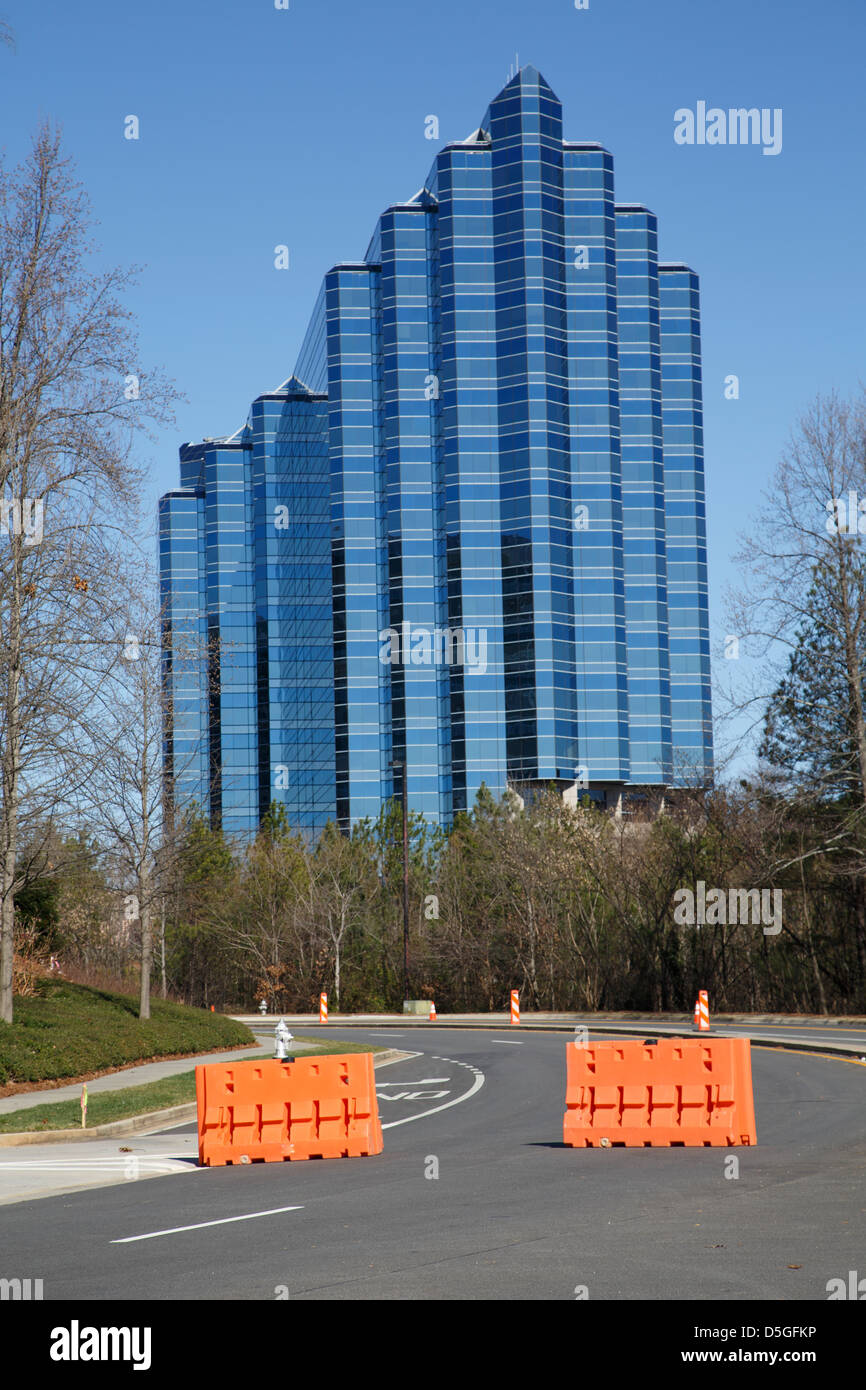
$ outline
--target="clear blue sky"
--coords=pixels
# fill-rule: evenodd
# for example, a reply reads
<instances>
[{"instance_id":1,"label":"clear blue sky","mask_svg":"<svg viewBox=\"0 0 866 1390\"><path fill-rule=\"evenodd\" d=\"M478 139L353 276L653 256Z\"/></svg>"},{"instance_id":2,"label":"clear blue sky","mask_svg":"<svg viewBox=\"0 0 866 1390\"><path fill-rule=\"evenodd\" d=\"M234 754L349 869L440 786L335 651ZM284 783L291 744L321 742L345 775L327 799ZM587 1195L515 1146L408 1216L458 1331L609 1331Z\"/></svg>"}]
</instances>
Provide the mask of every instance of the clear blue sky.
<instances>
[{"instance_id":1,"label":"clear blue sky","mask_svg":"<svg viewBox=\"0 0 866 1390\"><path fill-rule=\"evenodd\" d=\"M58 121L100 224L96 234L106 260L147 267L131 304L139 320L144 363L161 364L189 399L156 450L148 446L153 498L177 482L177 442L233 431L244 421L250 400L289 375L323 274L336 260L361 258L379 212L419 188L439 144L425 140L425 116L438 115L442 141L464 138L476 125L516 58L539 68L563 102L566 138L600 141L614 153L617 199L644 202L659 215L661 258L687 261L701 275L711 602L714 648L726 631L721 591L735 576L730 559L797 415L819 391L854 392L862 379L866 316L864 151L866 3L853 0L593 0L580 12L571 0L296 0L280 11L271 0L0 0L0 12L16 33L16 52L0 47L0 138L7 160L19 160L41 118ZM719 107L783 108L783 151L773 158L754 146L680 146L673 139L675 110L702 102ZM291 270L274 270L274 246L290 246ZM740 400L724 400L724 377L740 376ZM140 119L140 140L124 140L124 117Z\"/></svg>"}]
</instances>

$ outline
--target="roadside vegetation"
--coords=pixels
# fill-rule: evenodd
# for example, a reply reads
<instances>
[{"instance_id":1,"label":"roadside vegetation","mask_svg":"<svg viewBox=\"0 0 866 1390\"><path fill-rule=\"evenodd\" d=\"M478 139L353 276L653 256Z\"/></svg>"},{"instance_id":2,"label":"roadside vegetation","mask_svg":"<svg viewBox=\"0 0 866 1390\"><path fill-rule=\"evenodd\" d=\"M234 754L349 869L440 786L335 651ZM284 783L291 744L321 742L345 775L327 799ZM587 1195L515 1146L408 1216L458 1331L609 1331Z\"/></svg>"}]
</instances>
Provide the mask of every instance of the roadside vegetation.
<instances>
[{"instance_id":1,"label":"roadside vegetation","mask_svg":"<svg viewBox=\"0 0 866 1390\"><path fill-rule=\"evenodd\" d=\"M0 1085L68 1079L164 1057L216 1051L252 1045L256 1040L244 1025L215 1013L169 1001L154 1001L151 1018L145 1022L138 1019L137 999L63 981L43 980L34 995L18 999L14 1024L0 1023Z\"/></svg>"},{"instance_id":2,"label":"roadside vegetation","mask_svg":"<svg viewBox=\"0 0 866 1390\"><path fill-rule=\"evenodd\" d=\"M163 678L167 666L213 683L229 653L213 646L195 615L167 634L140 498L149 495L139 445L172 420L176 388L141 360L127 300L135 273L93 260L92 213L57 130L46 124L17 169L0 161L0 684L0 1084L77 1076L146 1058L229 1047L248 1035L210 1010L311 1011L325 990L333 1011L399 1010L403 995L402 840L399 804L350 829L329 824L315 845L273 805L252 845L230 844L204 812L178 803L185 772ZM748 725L749 773L698 784L685 765L658 768L668 791L662 813L633 799L622 819L531 786L524 803L511 791L498 802L485 787L446 832L409 815L410 992L444 1012L502 1010L515 987L525 1009L690 1011L699 988L710 990L713 1011L866 1012L866 515L866 391L851 400L818 396L794 429L761 513L749 522L737 561L744 581L730 614L731 652L754 658L755 683L746 690L733 661L715 663L733 680L727 715ZM732 921L717 905L752 892L773 899L772 935L765 914ZM585 756L574 740L563 754L562 784ZM700 919L676 914L684 892L702 903ZM671 690L688 671L673 641Z\"/></svg>"},{"instance_id":3,"label":"roadside vegetation","mask_svg":"<svg viewBox=\"0 0 866 1390\"><path fill-rule=\"evenodd\" d=\"M150 1083L106 1092L91 1091L88 1098L87 1129L177 1106L195 1102L195 1071L191 1070ZM81 1125L80 1100L75 1099L34 1106L0 1115L0 1134L78 1129ZM363 1044L338 1041L323 1044L311 1038L296 1037L294 1041L310 1043L299 1055L303 1057L365 1052L380 1052L386 1049Z\"/></svg>"},{"instance_id":4,"label":"roadside vegetation","mask_svg":"<svg viewBox=\"0 0 866 1390\"><path fill-rule=\"evenodd\" d=\"M772 782L757 780L731 788L680 793L659 816L628 815L620 821L589 806L569 808L553 793L541 794L527 807L482 793L470 814L459 816L450 835L430 832L416 815L410 818L410 987L413 997L434 999L439 1012L503 1010L511 988L519 988L524 1009L691 1011L698 989L711 989L714 1011L866 1012L866 936L861 913L860 818L850 795L819 807L784 795ZM375 825L360 825L349 837L333 833L311 849L276 813L247 850L234 849L199 819L190 822L179 870L164 903L165 972L169 991L188 1003L227 1011L254 1010L264 998L270 1012L315 1012L320 991L328 991L331 1011L400 1011L402 996L402 852L399 805L391 805ZM134 937L124 941L93 905L111 898L85 889L101 871L96 847L80 851L87 871L56 878L56 918L43 927L63 969L84 979L98 972L122 974L129 992L137 990L138 951ZM677 895L702 883L723 893L757 889L782 893L778 921L677 921Z\"/></svg>"}]
</instances>

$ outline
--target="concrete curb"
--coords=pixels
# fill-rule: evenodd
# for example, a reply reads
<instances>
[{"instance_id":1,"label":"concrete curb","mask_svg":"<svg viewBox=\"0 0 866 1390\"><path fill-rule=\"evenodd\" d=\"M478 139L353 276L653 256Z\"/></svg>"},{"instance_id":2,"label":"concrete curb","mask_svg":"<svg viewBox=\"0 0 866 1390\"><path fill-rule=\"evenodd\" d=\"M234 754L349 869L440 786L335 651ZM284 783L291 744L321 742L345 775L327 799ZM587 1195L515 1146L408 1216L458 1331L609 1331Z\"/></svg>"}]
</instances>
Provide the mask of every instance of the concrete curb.
<instances>
[{"instance_id":1,"label":"concrete curb","mask_svg":"<svg viewBox=\"0 0 866 1390\"><path fill-rule=\"evenodd\" d=\"M386 1049L382 1053L374 1054L374 1068L398 1062L404 1060L408 1060L418 1054L401 1051L396 1049Z\"/></svg>"},{"instance_id":2,"label":"concrete curb","mask_svg":"<svg viewBox=\"0 0 866 1390\"><path fill-rule=\"evenodd\" d=\"M156 1131L167 1125L187 1123L196 1119L197 1109L195 1101L185 1104L151 1112L87 1129L73 1129L38 1131L25 1131L0 1135L0 1148L55 1143L65 1143L126 1136ZM407 1059L413 1055L393 1048L374 1054L374 1067L385 1065Z\"/></svg>"}]
</instances>

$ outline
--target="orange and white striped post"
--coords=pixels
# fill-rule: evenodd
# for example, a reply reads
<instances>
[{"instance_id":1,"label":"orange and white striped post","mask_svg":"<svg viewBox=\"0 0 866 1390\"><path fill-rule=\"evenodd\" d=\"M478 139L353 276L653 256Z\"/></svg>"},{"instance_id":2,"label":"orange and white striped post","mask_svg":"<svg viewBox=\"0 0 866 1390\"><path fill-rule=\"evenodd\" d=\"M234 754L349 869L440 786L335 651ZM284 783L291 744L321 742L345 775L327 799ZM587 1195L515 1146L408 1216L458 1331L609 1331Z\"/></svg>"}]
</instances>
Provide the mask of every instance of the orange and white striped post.
<instances>
[{"instance_id":1,"label":"orange and white striped post","mask_svg":"<svg viewBox=\"0 0 866 1390\"><path fill-rule=\"evenodd\" d=\"M520 1025L519 993L517 990L512 990L510 996L510 1021L512 1025Z\"/></svg>"},{"instance_id":2,"label":"orange and white striped post","mask_svg":"<svg viewBox=\"0 0 866 1390\"><path fill-rule=\"evenodd\" d=\"M437 1021L437 1017L435 1003L436 1002L432 1001L431 1002L429 1017L429 1021Z\"/></svg>"},{"instance_id":3,"label":"orange and white striped post","mask_svg":"<svg viewBox=\"0 0 866 1390\"><path fill-rule=\"evenodd\" d=\"M320 993L319 1010L319 1020L320 1024L324 1024L328 1022L328 1010L327 993Z\"/></svg>"},{"instance_id":4,"label":"orange and white striped post","mask_svg":"<svg viewBox=\"0 0 866 1390\"><path fill-rule=\"evenodd\" d=\"M700 1031L710 1031L710 1025L708 999L708 992L702 989L699 993L698 1005L699 1015L698 1027Z\"/></svg>"}]
</instances>

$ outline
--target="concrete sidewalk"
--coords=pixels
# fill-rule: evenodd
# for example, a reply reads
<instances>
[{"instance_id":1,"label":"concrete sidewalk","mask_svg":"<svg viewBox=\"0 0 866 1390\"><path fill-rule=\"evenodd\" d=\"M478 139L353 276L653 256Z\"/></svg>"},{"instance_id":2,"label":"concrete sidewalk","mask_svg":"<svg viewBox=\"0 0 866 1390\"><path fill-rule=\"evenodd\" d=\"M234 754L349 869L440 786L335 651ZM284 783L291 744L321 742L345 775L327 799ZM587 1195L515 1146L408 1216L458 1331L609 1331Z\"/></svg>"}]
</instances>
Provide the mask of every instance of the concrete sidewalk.
<instances>
[{"instance_id":1,"label":"concrete sidewalk","mask_svg":"<svg viewBox=\"0 0 866 1390\"><path fill-rule=\"evenodd\" d=\"M236 1060L259 1056L273 1056L273 1042L237 1049L133 1066L86 1082L89 1094L123 1089L131 1086L142 1085L193 1070L198 1065ZM0 1099L0 1115L44 1104L80 1099L83 1082L79 1082L59 1087L33 1091L24 1091ZM311 1044L297 1044L297 1050L301 1050Z\"/></svg>"},{"instance_id":2,"label":"concrete sidewalk","mask_svg":"<svg viewBox=\"0 0 866 1390\"><path fill-rule=\"evenodd\" d=\"M177 1119L168 1124L154 1116L148 1117L159 1132L142 1132L130 1137L96 1138L81 1143L49 1142L18 1148L0 1149L0 1206L162 1176L203 1174L222 1170L198 1167L198 1137L195 1131L195 1105L190 1104L187 1119ZM392 1048L376 1055L374 1064L377 1069L414 1056ZM272 1046L263 1054L257 1049L245 1049L243 1053L218 1054L187 1060L200 1062L236 1058L240 1055L272 1055ZM180 1062L153 1064L161 1067L184 1066ZM300 1044L292 1050L300 1051L311 1044ZM144 1072L150 1067L129 1069Z\"/></svg>"},{"instance_id":3,"label":"concrete sidewalk","mask_svg":"<svg viewBox=\"0 0 866 1390\"><path fill-rule=\"evenodd\" d=\"M202 1173L210 1170L198 1167L198 1140L195 1132L175 1135L157 1134L118 1139L92 1140L87 1145L51 1144L0 1151L0 1206L30 1200L160 1176Z\"/></svg>"}]
</instances>

